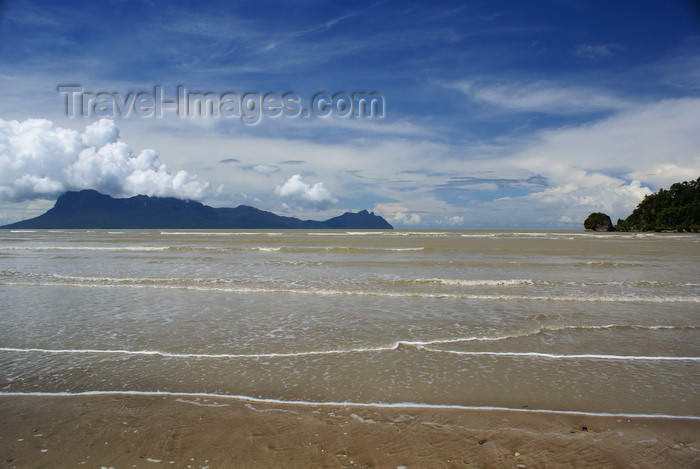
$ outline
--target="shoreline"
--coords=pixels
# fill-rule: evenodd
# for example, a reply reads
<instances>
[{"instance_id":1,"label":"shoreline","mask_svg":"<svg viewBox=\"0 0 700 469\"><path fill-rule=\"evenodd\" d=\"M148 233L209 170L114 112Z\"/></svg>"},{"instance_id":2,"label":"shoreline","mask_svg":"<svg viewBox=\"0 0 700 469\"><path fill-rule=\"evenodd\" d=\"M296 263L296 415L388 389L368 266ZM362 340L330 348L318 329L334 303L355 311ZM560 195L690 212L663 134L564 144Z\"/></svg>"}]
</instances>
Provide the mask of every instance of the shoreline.
<instances>
[{"instance_id":1,"label":"shoreline","mask_svg":"<svg viewBox=\"0 0 700 469\"><path fill-rule=\"evenodd\" d=\"M490 406L468 406L456 404L437 404L406 402L389 403L385 402L323 401L300 401L255 397L242 395L211 393L160 391L85 391L81 392L0 392L0 398L5 397L75 397L104 396L161 397L233 400L241 402L288 406L336 407L381 408L425 409L427 410L436 409L464 411L512 412L574 415L592 417L610 417L634 419L640 418L651 419L692 420L700 421L700 416L684 415L623 413L547 409L527 408L517 408Z\"/></svg>"},{"instance_id":2,"label":"shoreline","mask_svg":"<svg viewBox=\"0 0 700 469\"><path fill-rule=\"evenodd\" d=\"M0 467L179 467L450 467L700 467L700 418L581 413L519 409L477 408L402 404L298 403L240 397L181 393L141 393L115 392L74 394L0 394Z\"/></svg>"}]
</instances>

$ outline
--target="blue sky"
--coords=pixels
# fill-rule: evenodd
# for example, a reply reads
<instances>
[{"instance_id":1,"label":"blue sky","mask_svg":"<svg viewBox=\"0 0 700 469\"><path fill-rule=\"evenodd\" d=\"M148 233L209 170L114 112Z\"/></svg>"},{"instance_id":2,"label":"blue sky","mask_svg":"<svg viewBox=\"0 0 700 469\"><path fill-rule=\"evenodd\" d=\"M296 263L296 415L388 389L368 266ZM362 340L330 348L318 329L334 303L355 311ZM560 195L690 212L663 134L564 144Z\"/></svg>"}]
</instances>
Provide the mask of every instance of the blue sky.
<instances>
[{"instance_id":1,"label":"blue sky","mask_svg":"<svg viewBox=\"0 0 700 469\"><path fill-rule=\"evenodd\" d=\"M693 1L632 1L330 2L48 2L8 0L0 4L0 224L38 215L51 205L60 192L91 187L120 197L142 193L193 198L215 206L249 205L302 218L325 219L348 210L372 209L400 228L511 229L580 229L588 213L601 210L615 218L627 216L645 195L675 182L700 177L700 7ZM65 115L66 95L57 90L58 85L77 85L85 93L106 93L122 100L160 87L166 100L174 100L179 85L220 98L226 93L294 94L305 109L317 93L378 93L383 99L383 116L263 115L254 125L230 116L183 116L168 108L160 116L113 112Z\"/></svg>"}]
</instances>

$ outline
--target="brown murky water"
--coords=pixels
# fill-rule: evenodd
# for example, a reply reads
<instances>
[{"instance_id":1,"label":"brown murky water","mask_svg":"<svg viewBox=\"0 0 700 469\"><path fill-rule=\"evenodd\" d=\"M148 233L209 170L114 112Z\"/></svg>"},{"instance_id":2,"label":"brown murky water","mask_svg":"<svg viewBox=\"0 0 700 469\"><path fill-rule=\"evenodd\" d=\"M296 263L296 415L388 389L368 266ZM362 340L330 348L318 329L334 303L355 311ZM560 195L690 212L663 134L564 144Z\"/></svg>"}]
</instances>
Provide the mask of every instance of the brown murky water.
<instances>
[{"instance_id":1,"label":"brown murky water","mask_svg":"<svg viewBox=\"0 0 700 469\"><path fill-rule=\"evenodd\" d=\"M613 413L700 416L700 239L697 235L560 232L388 231L379 232L311 231L160 231L22 232L0 231L0 393L161 392L238 395L285 401L440 404Z\"/></svg>"}]
</instances>

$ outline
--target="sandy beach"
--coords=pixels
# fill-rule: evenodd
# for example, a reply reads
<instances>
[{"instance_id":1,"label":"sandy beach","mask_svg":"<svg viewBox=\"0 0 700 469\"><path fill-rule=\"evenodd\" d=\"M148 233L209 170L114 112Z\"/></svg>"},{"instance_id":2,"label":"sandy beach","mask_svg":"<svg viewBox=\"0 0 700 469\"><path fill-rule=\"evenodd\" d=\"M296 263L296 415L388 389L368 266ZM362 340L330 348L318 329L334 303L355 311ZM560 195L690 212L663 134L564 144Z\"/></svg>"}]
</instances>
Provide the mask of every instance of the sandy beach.
<instances>
[{"instance_id":1,"label":"sandy beach","mask_svg":"<svg viewBox=\"0 0 700 469\"><path fill-rule=\"evenodd\" d=\"M590 467L700 467L700 420L652 418L629 418L520 411L494 411L400 407L368 407L280 404L224 398L205 398L182 395L142 396L114 395L54 396L0 396L0 463L7 468L71 467L155 468L162 467L194 468L249 467L481 467L487 468Z\"/></svg>"}]
</instances>

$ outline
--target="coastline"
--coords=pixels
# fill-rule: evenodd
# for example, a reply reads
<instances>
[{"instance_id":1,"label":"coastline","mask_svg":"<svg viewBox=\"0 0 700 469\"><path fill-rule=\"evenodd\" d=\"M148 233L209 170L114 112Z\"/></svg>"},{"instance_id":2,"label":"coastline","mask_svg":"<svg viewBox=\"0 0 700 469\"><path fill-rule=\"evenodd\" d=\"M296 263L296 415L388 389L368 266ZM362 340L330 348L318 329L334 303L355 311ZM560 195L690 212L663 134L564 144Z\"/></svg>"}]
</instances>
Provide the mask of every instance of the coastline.
<instances>
[{"instance_id":1,"label":"coastline","mask_svg":"<svg viewBox=\"0 0 700 469\"><path fill-rule=\"evenodd\" d=\"M389 406L268 402L235 397L164 394L99 393L78 395L0 395L0 464L4 467L204 467L536 467L700 467L700 419L667 417L583 414L545 411L426 407L393 405Z\"/></svg>"}]
</instances>

